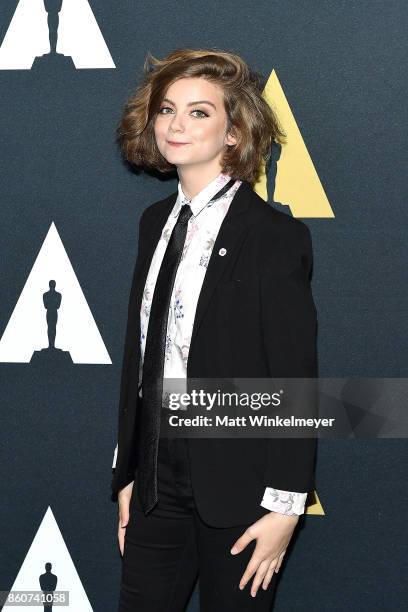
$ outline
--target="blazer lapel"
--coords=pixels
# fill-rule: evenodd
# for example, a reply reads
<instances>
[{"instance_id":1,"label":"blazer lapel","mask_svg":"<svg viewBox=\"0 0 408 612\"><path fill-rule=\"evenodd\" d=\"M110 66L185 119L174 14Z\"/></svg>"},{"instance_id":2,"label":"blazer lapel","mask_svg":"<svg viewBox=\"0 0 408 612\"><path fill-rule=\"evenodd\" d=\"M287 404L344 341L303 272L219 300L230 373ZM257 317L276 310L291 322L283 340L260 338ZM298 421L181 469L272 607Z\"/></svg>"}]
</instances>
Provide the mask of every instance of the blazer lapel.
<instances>
[{"instance_id":1,"label":"blazer lapel","mask_svg":"<svg viewBox=\"0 0 408 612\"><path fill-rule=\"evenodd\" d=\"M248 228L247 221L247 217L241 213L246 212L250 204L250 197L253 192L249 183L243 181L232 200L222 223L212 250L197 305L189 351L191 350L204 315L209 304L211 298L224 271L231 261L236 255L235 251L239 247L240 239L244 234ZM223 256L219 254L220 249L225 249L226 253Z\"/></svg>"},{"instance_id":2,"label":"blazer lapel","mask_svg":"<svg viewBox=\"0 0 408 612\"><path fill-rule=\"evenodd\" d=\"M141 258L140 267L140 279L144 281L140 283L143 290L148 271L149 266L164 226L177 198L177 193L170 195L165 201L163 201L161 209L156 216L152 225L148 230L149 234L145 239L147 245L143 253L140 254Z\"/></svg>"},{"instance_id":3,"label":"blazer lapel","mask_svg":"<svg viewBox=\"0 0 408 612\"><path fill-rule=\"evenodd\" d=\"M241 213L247 212L253 190L249 183L243 181L232 200L226 215L222 223L214 244L198 300L190 345L190 351L210 300L225 269L235 255L235 252L240 243L240 239L248 228L247 217ZM149 234L146 240L146 247L140 254L140 262L134 280L134 286L132 290L131 307L135 315L135 322L140 330L140 309L144 287L152 258L164 226L177 198L178 193L176 192L163 201L161 209L157 214L154 222L148 230ZM222 248L226 249L226 253L223 257L218 253ZM135 335L134 342L139 344L139 336Z\"/></svg>"},{"instance_id":4,"label":"blazer lapel","mask_svg":"<svg viewBox=\"0 0 408 612\"><path fill-rule=\"evenodd\" d=\"M139 256L140 260L134 276L134 285L131 290L132 293L130 309L135 313L135 322L140 330L140 310L144 288L151 261L162 231L164 226L177 198L177 192L176 192L163 201L162 205L150 227L147 229L148 235L144 237L145 247ZM134 338L134 342L139 343L139 336Z\"/></svg>"}]
</instances>

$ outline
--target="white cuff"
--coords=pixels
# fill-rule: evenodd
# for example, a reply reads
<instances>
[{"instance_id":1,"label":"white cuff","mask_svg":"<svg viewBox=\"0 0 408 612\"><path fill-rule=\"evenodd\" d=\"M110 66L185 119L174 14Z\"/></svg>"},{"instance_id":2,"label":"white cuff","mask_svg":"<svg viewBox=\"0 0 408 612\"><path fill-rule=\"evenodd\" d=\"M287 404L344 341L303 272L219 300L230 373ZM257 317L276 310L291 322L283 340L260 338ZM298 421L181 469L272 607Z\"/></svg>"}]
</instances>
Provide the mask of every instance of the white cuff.
<instances>
[{"instance_id":1,"label":"white cuff","mask_svg":"<svg viewBox=\"0 0 408 612\"><path fill-rule=\"evenodd\" d=\"M304 510L307 496L307 492L305 493L285 491L277 489L271 487L267 487L260 505L266 509L288 515L299 515L304 513Z\"/></svg>"},{"instance_id":2,"label":"white cuff","mask_svg":"<svg viewBox=\"0 0 408 612\"><path fill-rule=\"evenodd\" d=\"M113 461L112 468L115 468L116 466L117 455L118 449L118 444L117 444L114 452L114 456Z\"/></svg>"}]
</instances>

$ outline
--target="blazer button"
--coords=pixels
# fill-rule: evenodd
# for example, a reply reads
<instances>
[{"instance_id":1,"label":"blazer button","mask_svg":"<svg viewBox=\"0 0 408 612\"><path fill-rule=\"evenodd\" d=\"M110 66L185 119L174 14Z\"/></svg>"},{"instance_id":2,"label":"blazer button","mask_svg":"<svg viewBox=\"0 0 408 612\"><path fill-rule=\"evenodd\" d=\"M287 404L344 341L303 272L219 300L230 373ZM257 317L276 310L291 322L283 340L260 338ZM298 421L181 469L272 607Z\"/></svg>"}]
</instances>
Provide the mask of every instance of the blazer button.
<instances>
[{"instance_id":1,"label":"blazer button","mask_svg":"<svg viewBox=\"0 0 408 612\"><path fill-rule=\"evenodd\" d=\"M219 251L219 255L222 256L224 256L227 252L228 251L224 248L221 248Z\"/></svg>"}]
</instances>

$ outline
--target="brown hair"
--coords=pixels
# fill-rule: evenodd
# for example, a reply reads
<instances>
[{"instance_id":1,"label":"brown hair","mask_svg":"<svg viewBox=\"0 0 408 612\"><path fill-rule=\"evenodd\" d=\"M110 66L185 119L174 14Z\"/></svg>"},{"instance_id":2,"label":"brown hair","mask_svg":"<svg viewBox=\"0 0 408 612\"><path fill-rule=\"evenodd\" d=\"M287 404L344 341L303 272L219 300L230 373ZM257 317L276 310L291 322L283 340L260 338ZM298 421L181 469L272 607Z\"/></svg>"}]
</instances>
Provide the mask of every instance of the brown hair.
<instances>
[{"instance_id":1,"label":"brown hair","mask_svg":"<svg viewBox=\"0 0 408 612\"><path fill-rule=\"evenodd\" d=\"M148 52L144 65L144 76L134 95L127 101L117 131L124 157L132 164L161 172L175 171L175 166L167 161L157 148L154 131L154 122L167 89L172 83L181 78L201 77L220 86L223 90L225 107L227 118L227 132L232 132L237 139L237 144L226 146L221 161L222 171L234 177L253 183L258 179L262 162L268 163L274 141L282 143L285 137L275 114L262 95L262 76L250 69L242 58L235 54L214 49L178 49L171 52L163 59L157 59Z\"/></svg>"}]
</instances>

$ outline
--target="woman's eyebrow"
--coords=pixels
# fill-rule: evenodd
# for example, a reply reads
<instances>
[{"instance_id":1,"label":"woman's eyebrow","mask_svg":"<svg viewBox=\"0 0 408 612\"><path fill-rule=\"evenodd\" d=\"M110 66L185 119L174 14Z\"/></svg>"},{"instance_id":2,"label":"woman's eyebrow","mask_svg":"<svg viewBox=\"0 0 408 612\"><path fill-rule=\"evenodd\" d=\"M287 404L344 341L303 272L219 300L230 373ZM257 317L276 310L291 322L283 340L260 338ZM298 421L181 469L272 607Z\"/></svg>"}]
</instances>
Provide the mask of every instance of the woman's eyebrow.
<instances>
[{"instance_id":1,"label":"woman's eyebrow","mask_svg":"<svg viewBox=\"0 0 408 612\"><path fill-rule=\"evenodd\" d=\"M211 102L206 100L200 100L198 101L194 101L187 104L187 106L190 106L202 103L208 104L211 105L216 111L216 109L215 105ZM167 98L165 98L164 97L163 102L168 102L172 104L174 106L176 106L174 102Z\"/></svg>"}]
</instances>

